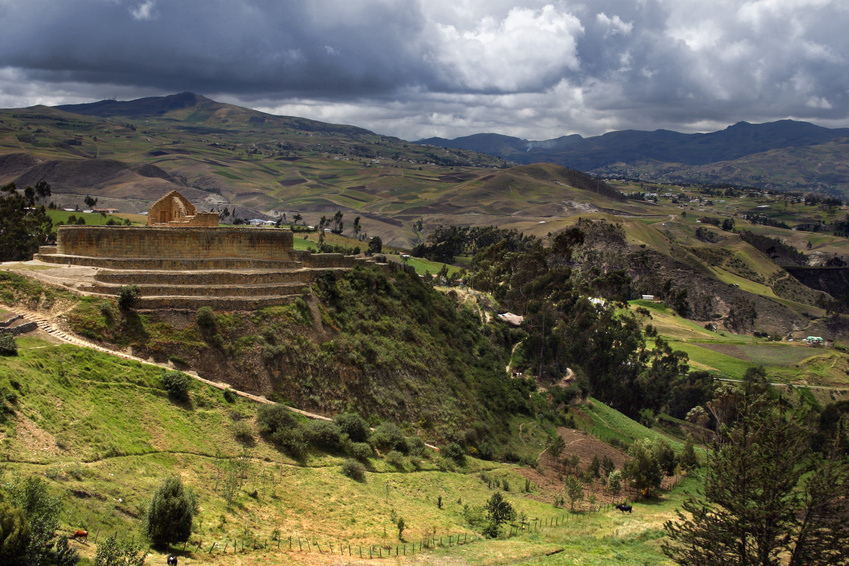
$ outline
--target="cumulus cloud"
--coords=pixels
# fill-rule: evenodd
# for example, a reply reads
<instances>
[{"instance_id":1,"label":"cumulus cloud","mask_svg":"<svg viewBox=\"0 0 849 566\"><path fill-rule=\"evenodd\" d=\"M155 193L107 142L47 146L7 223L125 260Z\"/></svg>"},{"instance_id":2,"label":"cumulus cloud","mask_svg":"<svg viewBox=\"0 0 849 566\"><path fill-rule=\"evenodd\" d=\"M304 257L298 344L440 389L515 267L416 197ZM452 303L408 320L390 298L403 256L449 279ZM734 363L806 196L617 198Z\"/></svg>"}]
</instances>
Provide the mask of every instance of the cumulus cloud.
<instances>
[{"instance_id":1,"label":"cumulus cloud","mask_svg":"<svg viewBox=\"0 0 849 566\"><path fill-rule=\"evenodd\" d=\"M148 0L130 11L134 19L139 20L152 20L155 16L155 0Z\"/></svg>"},{"instance_id":2,"label":"cumulus cloud","mask_svg":"<svg viewBox=\"0 0 849 566\"><path fill-rule=\"evenodd\" d=\"M353 124L408 139L436 135L452 136L491 131L535 139L578 133L588 135L626 128L696 131L726 126L740 120L756 122L792 117L834 126L849 126L849 41L843 28L849 14L849 4L835 0L545 0L310 0L74 0L0 0L0 16L6 25L0 39L0 104L6 107L124 98L189 91L260 109Z\"/></svg>"}]
</instances>

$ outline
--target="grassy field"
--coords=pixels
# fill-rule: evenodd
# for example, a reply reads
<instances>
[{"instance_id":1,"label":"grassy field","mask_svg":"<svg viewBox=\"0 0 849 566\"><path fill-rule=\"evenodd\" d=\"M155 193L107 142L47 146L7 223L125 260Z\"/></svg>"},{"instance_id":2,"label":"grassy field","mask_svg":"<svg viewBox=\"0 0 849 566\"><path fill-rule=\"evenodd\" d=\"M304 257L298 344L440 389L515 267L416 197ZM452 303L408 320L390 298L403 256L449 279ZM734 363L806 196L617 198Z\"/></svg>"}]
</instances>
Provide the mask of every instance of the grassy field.
<instances>
[{"instance_id":1,"label":"grassy field","mask_svg":"<svg viewBox=\"0 0 849 566\"><path fill-rule=\"evenodd\" d=\"M665 564L651 541L658 539L656 509L648 525L644 516L623 517L612 511L571 516L565 526L540 528L508 541L481 541L468 520L469 509L479 509L495 490L501 491L521 516L536 525L562 521L567 512L536 499L537 486L527 484L514 466L471 459L461 468L433 453L391 464L381 457L368 460L365 482L355 482L340 473L343 457L314 451L303 461L297 461L274 449L256 433L256 404L240 398L228 403L220 389L194 382L187 404L170 400L159 382L163 369L29 336L18 339L19 356L0 358L0 389L17 392L15 403L3 422L1 447L7 473L38 474L65 500L61 529L85 528L93 535L139 536L140 521L151 493L161 480L176 473L200 495L201 511L191 543L195 550L184 554L187 563L224 564L272 564L285 552L290 563L324 563L315 551L316 543L325 550L345 544L366 548L393 547L399 543L395 521L402 516L407 526L403 539L410 544L432 537L475 537L475 543L438 552L472 564L492 563L508 549L521 560L536 560L542 550L568 545L569 555L589 549L593 531L606 531L597 555L601 561L632 545L653 564ZM234 558L204 554L213 543L251 545L256 538L267 544L276 531L288 543L288 536L310 543L312 552L249 551ZM548 435L528 421L514 423L529 458L543 449ZM241 470L240 490L229 505L222 494L224 480L234 469ZM643 433L599 406L590 412L633 436ZM252 441L237 441L234 430L246 422L252 431ZM78 545L89 559L95 545ZM152 564L162 558L154 553ZM669 507L661 515L671 516Z\"/></svg>"},{"instance_id":2,"label":"grassy field","mask_svg":"<svg viewBox=\"0 0 849 566\"><path fill-rule=\"evenodd\" d=\"M625 449L639 439L647 438L653 441L666 440L677 451L683 447L683 443L653 428L649 428L632 420L614 409L595 399L591 399L589 403L570 409L570 415L574 416L577 427L604 441Z\"/></svg>"},{"instance_id":3,"label":"grassy field","mask_svg":"<svg viewBox=\"0 0 849 566\"><path fill-rule=\"evenodd\" d=\"M76 220L72 222L68 219L73 216L76 219L82 218L86 225L95 226L105 225L111 220L119 225L124 225L125 219L118 216L99 213L72 212L61 210L48 210L47 213L53 222L54 226L60 223L65 224L76 224ZM141 215L132 215L136 217Z\"/></svg>"}]
</instances>

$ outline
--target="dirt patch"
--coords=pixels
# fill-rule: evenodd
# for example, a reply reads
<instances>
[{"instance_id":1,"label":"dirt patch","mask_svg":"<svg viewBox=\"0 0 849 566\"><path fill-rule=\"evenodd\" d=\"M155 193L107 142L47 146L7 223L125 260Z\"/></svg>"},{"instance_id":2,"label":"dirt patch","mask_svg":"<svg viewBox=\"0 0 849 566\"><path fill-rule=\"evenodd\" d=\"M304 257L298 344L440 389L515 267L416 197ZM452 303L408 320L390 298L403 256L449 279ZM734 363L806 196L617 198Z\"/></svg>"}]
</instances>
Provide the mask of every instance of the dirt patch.
<instances>
[{"instance_id":1,"label":"dirt patch","mask_svg":"<svg viewBox=\"0 0 849 566\"><path fill-rule=\"evenodd\" d=\"M528 468L520 468L515 471L536 484L538 490L528 497L552 504L557 496L563 497L564 481L567 475L574 474L573 469L562 464L562 460L575 456L581 458L577 468L578 476L585 472L595 456L601 461L607 456L613 461L617 469L621 470L629 458L626 453L611 446L586 433L560 426L557 433L564 439L565 447L559 460L545 452L540 456L538 469ZM635 500L639 493L624 487L618 495L607 490L605 480L600 478L590 483L584 484L585 496L583 501L576 505L576 509L589 509L591 494L595 499L595 505L607 503L618 503L624 500Z\"/></svg>"},{"instance_id":2,"label":"dirt patch","mask_svg":"<svg viewBox=\"0 0 849 566\"><path fill-rule=\"evenodd\" d=\"M563 453L558 460L546 453L541 454L537 468L517 468L516 471L536 485L536 490L527 497L553 504L556 497L564 498L564 482L568 474L582 476L596 455L601 462L607 455L612 461L620 472L630 458L626 453L611 446L584 432L562 427L557 430L566 443ZM637 490L627 486L627 481L623 479L621 492L615 494L606 488L606 478L598 478L591 482L584 484L584 499L575 505L575 510L588 510L592 507L605 504L616 504L626 501L635 501L642 498L642 494ZM681 478L664 476L661 485L661 490L670 490ZM573 468L562 465L562 460L577 455L580 459L576 474Z\"/></svg>"},{"instance_id":3,"label":"dirt patch","mask_svg":"<svg viewBox=\"0 0 849 566\"><path fill-rule=\"evenodd\" d=\"M16 438L15 442L22 447L24 452L36 456L57 456L61 451L57 445L55 437L51 434L39 428L38 425L23 415L19 414L16 419Z\"/></svg>"}]
</instances>

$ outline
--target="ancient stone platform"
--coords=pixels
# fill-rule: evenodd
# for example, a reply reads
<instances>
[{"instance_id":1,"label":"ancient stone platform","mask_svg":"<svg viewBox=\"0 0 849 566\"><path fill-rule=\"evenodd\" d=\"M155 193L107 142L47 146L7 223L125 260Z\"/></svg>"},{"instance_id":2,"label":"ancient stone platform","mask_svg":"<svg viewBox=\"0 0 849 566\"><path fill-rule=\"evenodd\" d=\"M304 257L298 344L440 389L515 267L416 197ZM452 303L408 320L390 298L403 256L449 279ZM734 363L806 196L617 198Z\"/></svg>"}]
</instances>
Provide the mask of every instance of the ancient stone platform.
<instances>
[{"instance_id":1,"label":"ancient stone platform","mask_svg":"<svg viewBox=\"0 0 849 566\"><path fill-rule=\"evenodd\" d=\"M87 295L116 296L123 285L137 285L141 294L136 307L144 309L196 309L206 305L221 310L248 310L292 302L323 271L341 272L371 260L336 254L314 254L293 249L293 234L288 230L237 227L140 227L60 226L56 246L43 246L33 260L54 269L33 270L31 275Z\"/></svg>"}]
</instances>

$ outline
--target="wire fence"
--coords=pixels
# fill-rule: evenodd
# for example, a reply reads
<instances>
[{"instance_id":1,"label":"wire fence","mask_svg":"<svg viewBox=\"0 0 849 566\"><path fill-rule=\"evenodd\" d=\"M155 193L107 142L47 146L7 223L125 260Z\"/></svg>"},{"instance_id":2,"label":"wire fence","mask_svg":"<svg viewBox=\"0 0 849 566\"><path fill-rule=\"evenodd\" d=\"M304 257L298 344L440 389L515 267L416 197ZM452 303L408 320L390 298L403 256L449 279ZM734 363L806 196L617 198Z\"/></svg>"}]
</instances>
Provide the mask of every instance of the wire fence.
<instances>
[{"instance_id":1,"label":"wire fence","mask_svg":"<svg viewBox=\"0 0 849 566\"><path fill-rule=\"evenodd\" d=\"M276 551L325 554L374 559L413 555L420 552L469 544L485 539L475 533L463 532L429 536L417 541L404 541L392 544L357 544L347 541L321 541L316 537L303 536L298 534L282 535L277 533L265 536L237 537L213 541L193 540L173 549L194 554L240 554L258 551ZM506 524L503 533L504 537L511 538L546 528L557 528L578 520L587 515L612 511L618 507L613 503L603 503L579 510L550 517L527 519ZM662 486L663 491L669 491L678 486L684 477L676 476ZM107 537L107 532L98 528L92 539L95 545L101 536ZM125 530L123 539L130 538L132 543L136 536ZM118 537L121 531L115 531L114 536Z\"/></svg>"}]
</instances>

